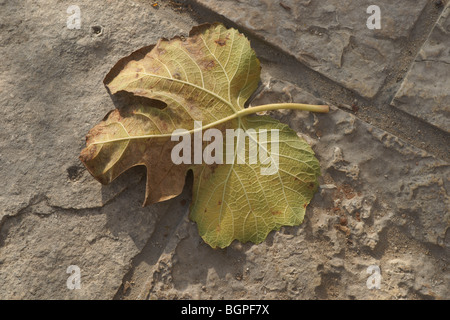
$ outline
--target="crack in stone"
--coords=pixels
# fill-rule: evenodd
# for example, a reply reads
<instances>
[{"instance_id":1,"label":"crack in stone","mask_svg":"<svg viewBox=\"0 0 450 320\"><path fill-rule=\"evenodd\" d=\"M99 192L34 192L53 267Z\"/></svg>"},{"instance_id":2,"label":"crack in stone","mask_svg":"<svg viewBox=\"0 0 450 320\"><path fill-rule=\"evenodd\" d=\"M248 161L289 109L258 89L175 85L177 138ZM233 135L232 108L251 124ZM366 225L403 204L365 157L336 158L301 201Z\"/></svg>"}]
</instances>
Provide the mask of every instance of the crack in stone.
<instances>
[{"instance_id":1,"label":"crack in stone","mask_svg":"<svg viewBox=\"0 0 450 320\"><path fill-rule=\"evenodd\" d=\"M417 62L430 62L441 63L445 64L450 65L450 62L448 62L440 60L425 59L421 59L419 60L414 61Z\"/></svg>"}]
</instances>

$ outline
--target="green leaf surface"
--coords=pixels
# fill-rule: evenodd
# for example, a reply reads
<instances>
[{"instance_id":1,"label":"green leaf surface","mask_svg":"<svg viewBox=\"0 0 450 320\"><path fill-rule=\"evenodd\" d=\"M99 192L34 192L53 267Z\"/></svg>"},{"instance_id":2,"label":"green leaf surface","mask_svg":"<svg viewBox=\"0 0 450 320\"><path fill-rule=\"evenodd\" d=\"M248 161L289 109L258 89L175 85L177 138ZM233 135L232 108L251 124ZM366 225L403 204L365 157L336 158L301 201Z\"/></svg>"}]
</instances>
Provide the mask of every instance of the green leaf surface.
<instances>
[{"instance_id":1,"label":"green leaf surface","mask_svg":"<svg viewBox=\"0 0 450 320\"><path fill-rule=\"evenodd\" d=\"M250 164L248 152L246 154L244 164L223 164L216 166L208 166L194 167L194 176L193 199L191 210L191 219L198 224L200 236L213 247L226 247L235 239L244 242L250 241L256 243L263 241L270 231L279 229L282 225L291 226L300 224L303 220L306 208L317 189L317 178L320 173L319 163L309 145L287 126L274 119L267 116L246 117L236 121L236 126L245 130L253 129L257 132L261 129L272 130L279 129L279 166L275 174L261 175L261 167L267 167L259 162L255 164ZM245 150L249 150L250 138L247 138ZM274 153L269 151L271 157L275 157Z\"/></svg>"}]
</instances>

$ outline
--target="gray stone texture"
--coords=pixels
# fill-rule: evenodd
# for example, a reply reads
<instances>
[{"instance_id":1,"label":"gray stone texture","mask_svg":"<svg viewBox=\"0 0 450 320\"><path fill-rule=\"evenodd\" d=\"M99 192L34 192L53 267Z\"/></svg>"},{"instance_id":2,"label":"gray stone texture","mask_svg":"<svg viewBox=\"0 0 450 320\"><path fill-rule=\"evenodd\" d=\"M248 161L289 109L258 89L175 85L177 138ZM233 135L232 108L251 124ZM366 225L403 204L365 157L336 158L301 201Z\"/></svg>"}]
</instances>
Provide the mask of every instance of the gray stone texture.
<instances>
[{"instance_id":1,"label":"gray stone texture","mask_svg":"<svg viewBox=\"0 0 450 320\"><path fill-rule=\"evenodd\" d=\"M78 160L78 156L85 143L85 136L90 128L102 119L114 105L102 83L104 77L117 60L137 49L154 42L161 36L170 37L184 32L172 22L157 16L155 10L130 2L105 3L88 1L75 1L81 10L81 29L67 29L66 24L68 3L59 1L2 1L0 5L1 36L0 97L0 179L1 183L0 202L0 299L62 298L105 299L113 297L129 267L130 259L138 253L150 236L157 219L156 212L163 212L169 204L142 209L143 189L137 187L143 172L135 170L112 185L105 187L93 179ZM68 277L66 270L69 265L78 265L82 271L82 290L68 290L65 282ZM135 192L124 198L115 199L125 188L134 188Z\"/></svg>"},{"instance_id":2,"label":"gray stone texture","mask_svg":"<svg viewBox=\"0 0 450 320\"><path fill-rule=\"evenodd\" d=\"M141 167L130 170L108 186L102 186L90 176L78 159L87 132L116 106L102 84L103 77L119 59L142 47L156 42L159 38L186 35L197 22L196 13L163 0L157 10L147 1L119 1L97 2L81 0L71 3L60 1L0 1L0 130L0 299L178 299L182 298L273 299L450 299L450 279L448 269L450 242L449 164L389 133L359 119L356 113L331 106L331 113L321 115L289 111L271 112L272 116L289 125L311 144L321 164L320 188L307 210L304 224L274 232L260 245L234 243L224 250L213 250L200 239L195 223L189 222L190 180L181 196L143 209L145 174ZM298 59L302 63L365 97L372 97L378 92L421 13L426 1L378 2L383 13L381 30L367 30L366 25L368 1L281 1L239 1L198 1ZM448 131L448 119L440 108L448 105L448 22L448 8L443 14L412 66L394 101L394 105ZM267 72L270 61L262 60L263 75L260 90L250 105L281 102L328 103L330 96L317 97L294 84ZM81 10L81 30L66 28L67 6L77 4ZM380 290L367 289L367 268L372 265L380 266L382 278ZM81 290L67 289L67 267L77 264L81 271ZM429 118L417 113L416 98L431 109Z\"/></svg>"},{"instance_id":3,"label":"gray stone texture","mask_svg":"<svg viewBox=\"0 0 450 320\"><path fill-rule=\"evenodd\" d=\"M400 89L397 93L393 101L393 105L402 110L422 119L443 130L450 132L450 4L443 12L427 41L419 52Z\"/></svg>"},{"instance_id":4,"label":"gray stone texture","mask_svg":"<svg viewBox=\"0 0 450 320\"><path fill-rule=\"evenodd\" d=\"M427 1L423 0L405 0L400 2L385 0L375 2L381 10L381 29L369 30L366 25L367 20L371 15L366 12L367 8L375 3L371 1L349 0L345 1L333 0L324 2L319 0L285 0L281 1L263 0L240 1L236 0L195 0L238 24L274 45L294 56L306 65L338 83L368 98L374 97L384 83L390 69L398 58L402 48L400 41L408 38L412 29Z\"/></svg>"},{"instance_id":5,"label":"gray stone texture","mask_svg":"<svg viewBox=\"0 0 450 320\"><path fill-rule=\"evenodd\" d=\"M450 277L446 269L450 240L447 232L450 222L447 172L449 165L385 132L359 120L353 115L333 107L329 114L321 115L292 111L269 112L273 116L288 124L311 143L320 161L322 173L320 189L308 208L304 224L298 227L284 227L278 232L272 232L266 241L258 245L235 243L225 250L212 250L200 240L194 224L185 219L168 242L165 252L145 276L143 270L148 270L143 263L137 265L129 286L121 297L127 299L223 299L442 299L449 296ZM261 93L253 100L252 105L280 102L294 102L319 103L323 101L288 82L265 75ZM369 265L379 266L382 273L382 284L380 290L369 290L366 285Z\"/></svg>"}]
</instances>

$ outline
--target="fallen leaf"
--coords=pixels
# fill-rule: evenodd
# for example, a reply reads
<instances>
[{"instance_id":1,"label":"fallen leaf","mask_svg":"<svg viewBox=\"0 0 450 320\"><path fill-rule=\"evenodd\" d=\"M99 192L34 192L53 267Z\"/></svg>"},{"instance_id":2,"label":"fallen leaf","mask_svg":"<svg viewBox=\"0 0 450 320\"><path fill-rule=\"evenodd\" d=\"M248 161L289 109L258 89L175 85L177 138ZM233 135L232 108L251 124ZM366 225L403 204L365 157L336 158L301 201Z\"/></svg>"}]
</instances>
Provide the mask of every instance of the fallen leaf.
<instances>
[{"instance_id":1,"label":"fallen leaf","mask_svg":"<svg viewBox=\"0 0 450 320\"><path fill-rule=\"evenodd\" d=\"M111 111L103 121L92 129L87 136L87 146L81 153L80 158L92 175L103 184L109 183L125 171L134 166L143 165L147 167L147 183L144 206L178 196L184 187L186 173L191 169L194 175L193 198L190 210L190 218L198 224L200 236L212 247L226 247L234 240L258 243L264 240L270 231L283 227L301 224L307 206L317 189L317 178L320 174L319 164L310 146L286 125L268 116L251 115L258 111L285 108L299 109L299 105L281 104L244 108L245 103L256 89L260 79L260 64L247 38L234 29L227 29L221 24L206 24L194 28L188 38L160 39L156 45L143 48L120 60L105 78L105 84L112 94L124 91L140 96L164 102L167 106L162 109L149 103L129 105L123 109ZM182 137L195 137L209 128L214 128L225 134L227 129L260 132L278 130L278 153L273 150L274 146L250 135L245 140L245 150L249 150L251 146L257 146L259 151L267 151L269 164L277 164L273 174L261 174L268 164L252 163L249 152L239 158L236 145L234 151L234 163L212 164L201 163L195 164L186 163L174 164L171 157L172 150L180 142L171 140L172 133L179 128L189 132ZM324 106L300 106L305 109L325 113L329 109ZM194 121L201 121L202 127L195 127ZM203 150L208 143L201 141ZM189 157L195 158L193 148ZM226 142L221 145L226 150Z\"/></svg>"}]
</instances>

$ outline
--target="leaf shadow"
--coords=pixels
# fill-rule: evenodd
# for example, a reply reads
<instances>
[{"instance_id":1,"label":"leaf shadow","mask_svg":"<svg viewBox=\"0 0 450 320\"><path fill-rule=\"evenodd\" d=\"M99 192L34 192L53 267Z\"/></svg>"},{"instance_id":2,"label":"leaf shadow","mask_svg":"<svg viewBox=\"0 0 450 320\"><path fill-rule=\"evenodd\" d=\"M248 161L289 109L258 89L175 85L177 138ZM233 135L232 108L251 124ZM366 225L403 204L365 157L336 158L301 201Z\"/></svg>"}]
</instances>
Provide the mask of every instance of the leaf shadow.
<instances>
[{"instance_id":1,"label":"leaf shadow","mask_svg":"<svg viewBox=\"0 0 450 320\"><path fill-rule=\"evenodd\" d=\"M242 244L235 240L229 247L222 249L213 249L200 237L196 223L189 221L187 216L192 196L193 175L190 170L185 179L185 185L182 193L175 198L148 206L142 208L142 202L145 191L145 167L136 167L131 169L110 184L104 187L104 200L113 203L109 206L105 205L105 209L107 217L107 229L113 237L119 238L130 237L140 252L132 258L130 270L126 273L114 299L134 298L136 293L143 291L150 271L161 263L165 265L167 257L171 256L172 266L170 271L174 288L180 290L197 286L208 286L212 285L225 288L228 282L232 281L236 287L235 291L245 290L242 280L245 276L245 269L247 264L246 253L255 244L249 243ZM128 282L136 283L134 290L125 290L124 285ZM269 242L273 235L268 235ZM118 192L114 198L110 196Z\"/></svg>"},{"instance_id":2,"label":"leaf shadow","mask_svg":"<svg viewBox=\"0 0 450 320\"><path fill-rule=\"evenodd\" d=\"M215 298L224 298L215 296L218 292L214 292L215 289L224 288L231 285L236 292L245 290L241 282L245 276L245 270L247 263L247 257L246 253L254 244L248 243L244 244L234 241L229 247L222 249L213 249L201 239L198 233L197 225L191 221L188 232L190 234L178 244L175 251L174 260L175 262L172 268L172 278L175 289L182 291L200 285L204 291L208 291Z\"/></svg>"},{"instance_id":3,"label":"leaf shadow","mask_svg":"<svg viewBox=\"0 0 450 320\"><path fill-rule=\"evenodd\" d=\"M137 166L131 168L118 177L113 181L107 185L102 185L101 194L103 206L107 205L118 197L126 190L130 188L136 188L136 185L139 184L143 185L145 181L146 171L145 166ZM141 203L144 196L144 192L137 192L141 198Z\"/></svg>"}]
</instances>

